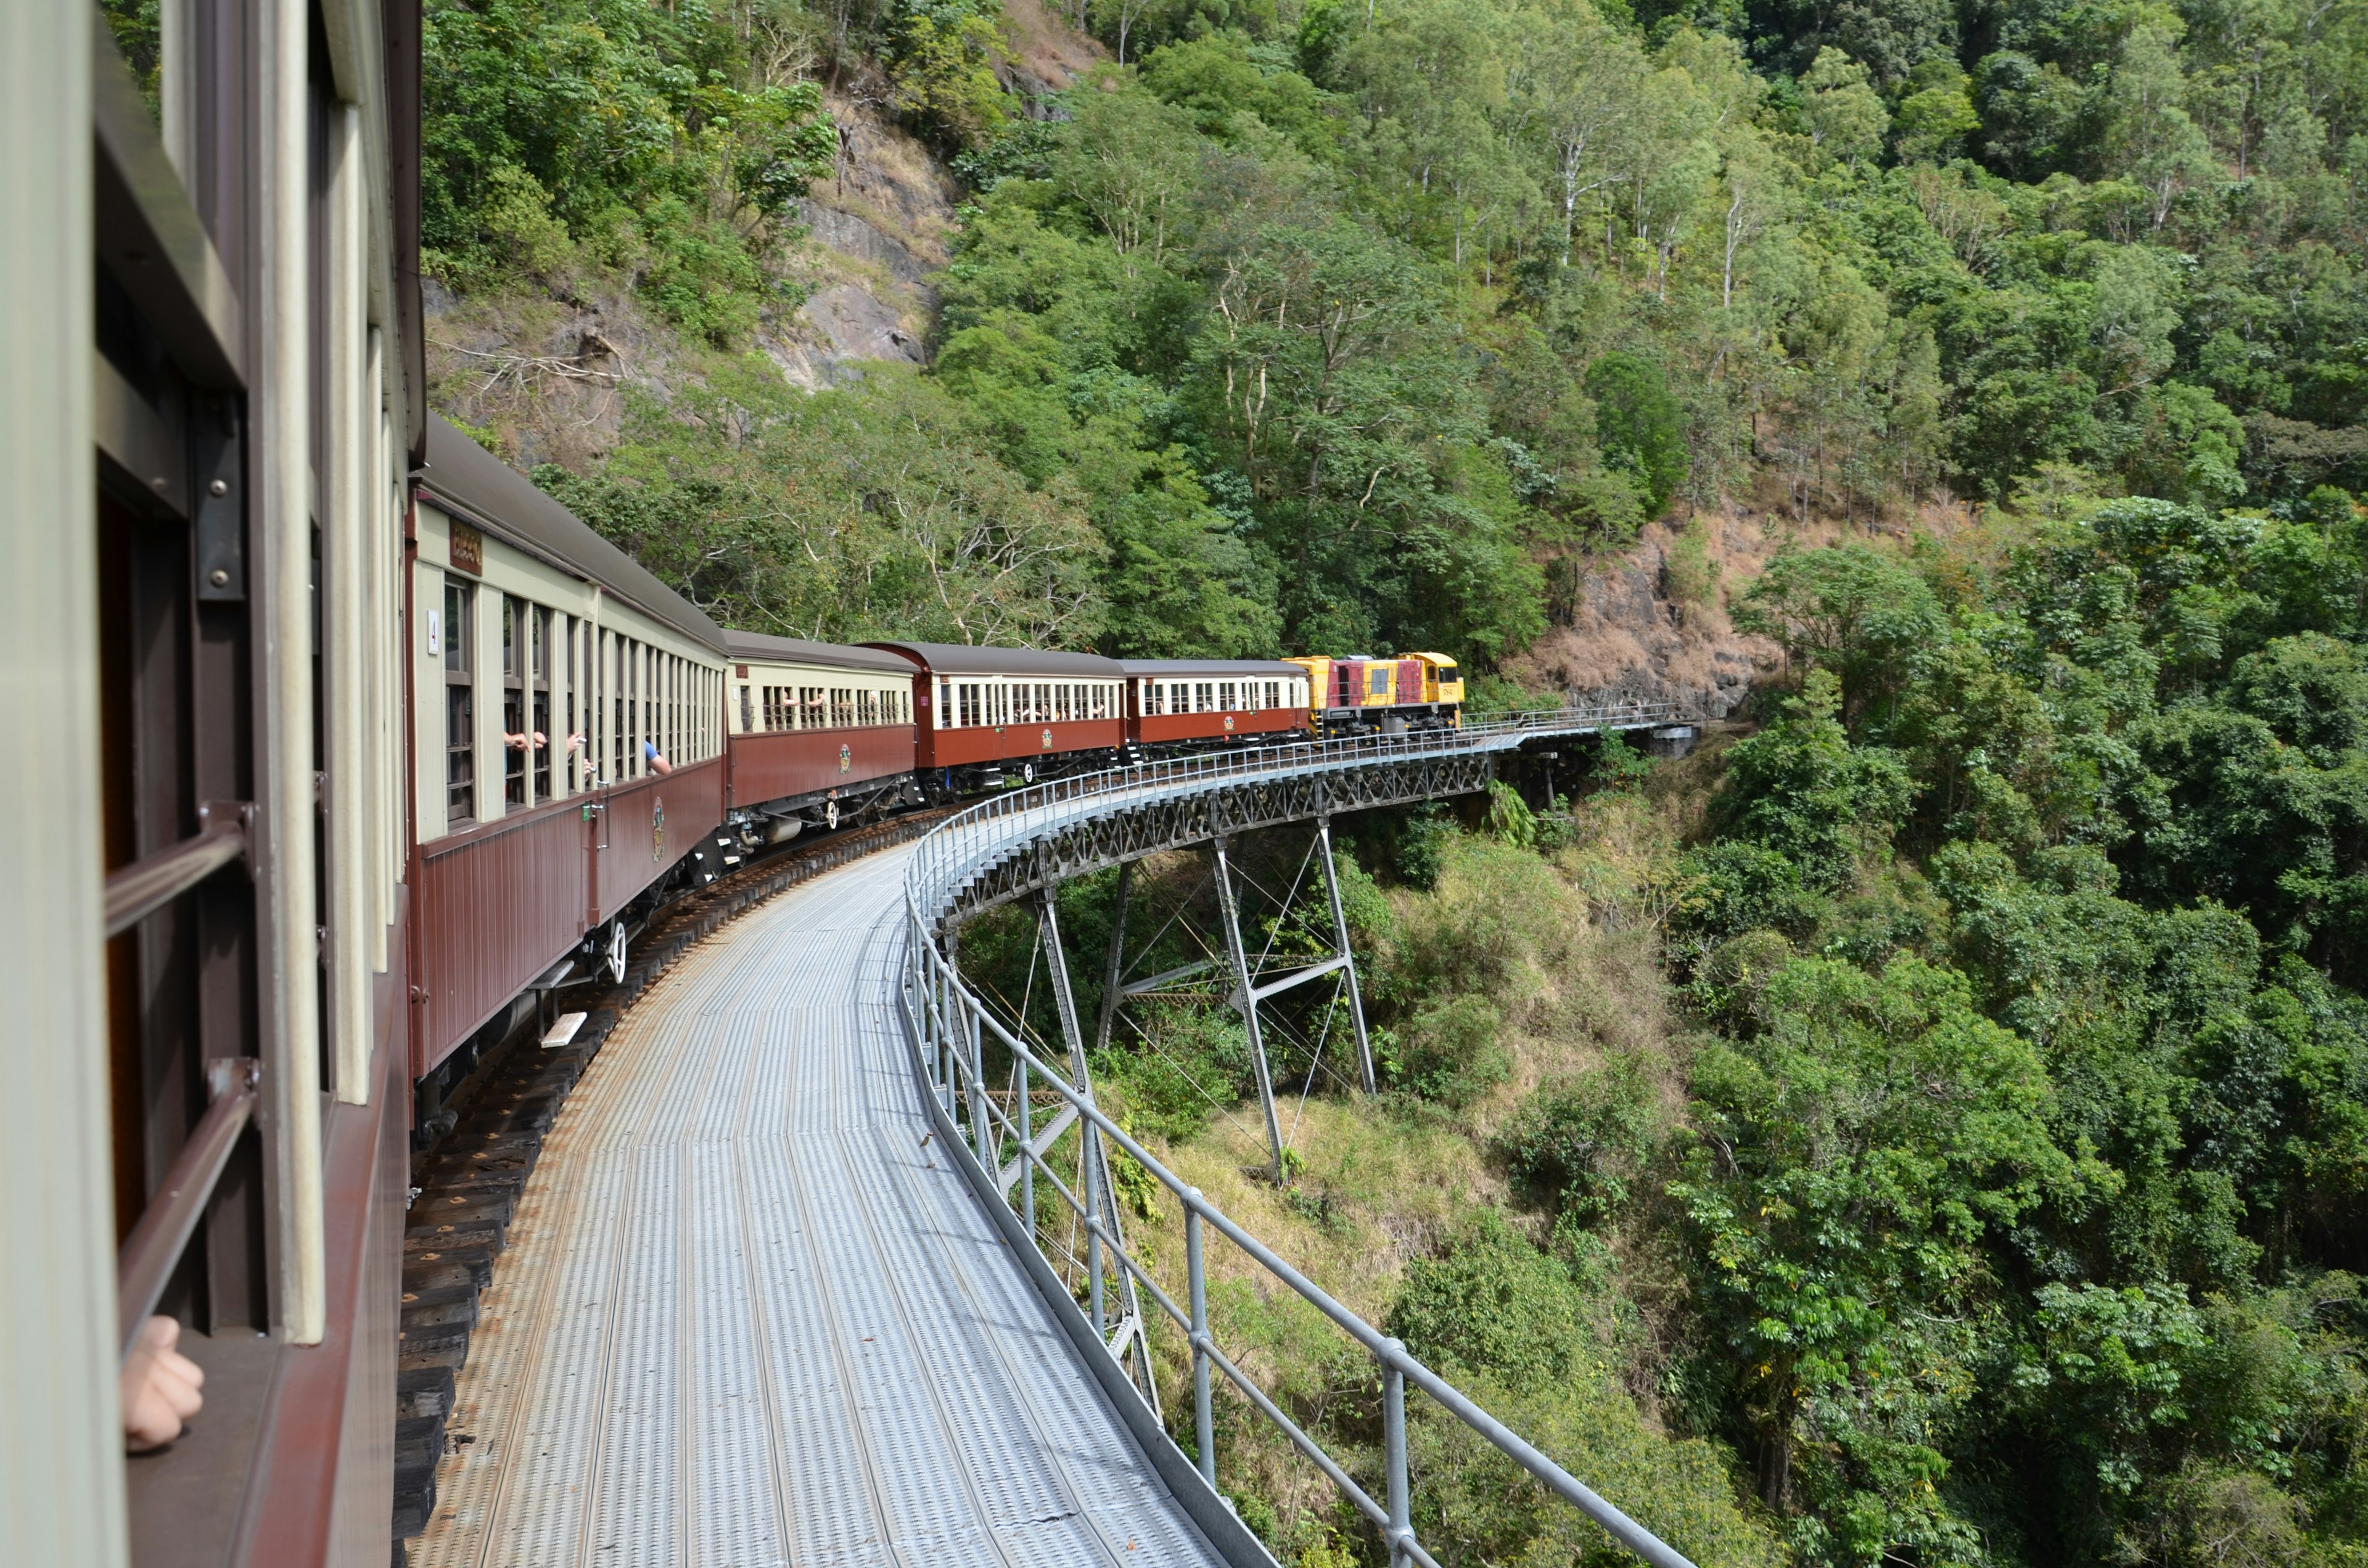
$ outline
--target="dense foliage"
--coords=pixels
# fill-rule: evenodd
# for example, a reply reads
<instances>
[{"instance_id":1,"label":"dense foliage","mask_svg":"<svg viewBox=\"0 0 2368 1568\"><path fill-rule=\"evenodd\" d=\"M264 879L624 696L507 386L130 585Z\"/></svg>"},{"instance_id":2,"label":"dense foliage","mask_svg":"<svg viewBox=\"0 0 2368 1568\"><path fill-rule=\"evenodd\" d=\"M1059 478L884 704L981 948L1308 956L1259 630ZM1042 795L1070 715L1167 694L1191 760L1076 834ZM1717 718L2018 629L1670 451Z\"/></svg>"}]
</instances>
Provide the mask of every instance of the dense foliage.
<instances>
[{"instance_id":1,"label":"dense foliage","mask_svg":"<svg viewBox=\"0 0 2368 1568\"><path fill-rule=\"evenodd\" d=\"M976 191L946 284L934 379L976 412L973 449L1103 541L1098 594L1055 634L1115 650L1249 652L1289 646L1439 646L1486 665L1545 625L1555 558L1622 542L1665 506L1779 480L1798 507L1868 517L1936 494L2055 501L2132 495L2291 517L2316 490L2368 487L2368 8L2358 1L1873 7L1435 0L1291 7L1118 0L1081 14L1129 62L1033 107L1010 92L1010 35L992 0L644 5L637 0L433 0L428 8L427 237L439 275L463 290L606 267L689 335L736 352L797 304L780 282L791 203L837 155L816 80L860 84L955 160ZM760 539L738 599L821 631L837 624L768 604ZM793 399L741 390L747 422L796 422Z\"/></svg>"},{"instance_id":2,"label":"dense foliage","mask_svg":"<svg viewBox=\"0 0 2368 1568\"><path fill-rule=\"evenodd\" d=\"M1577 563L1657 517L1752 488L1804 521L1897 520L1941 495L1987 503L1978 522L1784 555L1735 599L1736 619L1784 645L1797 680L1754 734L1691 766L1715 793L1647 804L1634 755L1608 744L1576 814L1520 801L1355 824L1341 860L1388 1097L1324 1124L1395 1185L1328 1165L1273 1210L1308 1244L1411 1256L1372 1311L1520 1426L1707 1564L2368 1563L2368 5L2360 0L1872 6L1642 0L1091 0L1077 16L1124 62L1041 104L1013 94L1012 34L991 0L649 7L629 0L430 0L428 235L438 276L464 295L620 278L691 343L686 383L637 400L600 472L538 477L725 619L767 631L1032 641L1143 654L1438 646L1486 667L1546 627ZM757 348L793 309L794 202L837 153L819 83L891 108L971 185L929 367L807 399ZM1455 1426L1417 1415L1417 1519L1444 1561L1596 1563L1610 1547ZM1095 1068L1138 1129L1186 1159L1223 1138L1251 1077L1246 1040L1215 1004L1168 1006ZM1303 1420L1350 1452L1371 1440L1371 1390L1282 1310L1247 1289L1218 1296L1219 1324ZM1243 1516L1304 1564L1340 1563L1373 1546L1345 1516L1306 1515L1245 1418L1220 1451ZM1042 1014L1033 929L982 922L964 964ZM1497 1187L1400 1225L1428 1176L1486 1167ZM1331 1116L1311 1013L1269 1044ZM1107 881L1063 896L1080 951L1109 928ZM1717 597L1693 534L1666 574L1679 603ZM1323 951L1320 930L1269 929L1274 953Z\"/></svg>"},{"instance_id":3,"label":"dense foliage","mask_svg":"<svg viewBox=\"0 0 2368 1568\"><path fill-rule=\"evenodd\" d=\"M1892 554L1853 544L1788 557L1751 587L1745 615L1788 643L1808 677L1777 722L1732 747L1671 955L1720 1037L1693 1060L1690 1127L1673 1164L1701 1322L1704 1408L1758 1460L1764 1500L1801 1517L1794 1543L1810 1561L1861 1562L1906 1547L1921 1562L2354 1562L2360 1556L2368 1323L2359 1309L2368 1151L2368 1023L2356 930L2368 648L2350 568L2368 516L2325 492L2288 518L2237 517L2157 500L2117 500L2011 537Z\"/></svg>"}]
</instances>

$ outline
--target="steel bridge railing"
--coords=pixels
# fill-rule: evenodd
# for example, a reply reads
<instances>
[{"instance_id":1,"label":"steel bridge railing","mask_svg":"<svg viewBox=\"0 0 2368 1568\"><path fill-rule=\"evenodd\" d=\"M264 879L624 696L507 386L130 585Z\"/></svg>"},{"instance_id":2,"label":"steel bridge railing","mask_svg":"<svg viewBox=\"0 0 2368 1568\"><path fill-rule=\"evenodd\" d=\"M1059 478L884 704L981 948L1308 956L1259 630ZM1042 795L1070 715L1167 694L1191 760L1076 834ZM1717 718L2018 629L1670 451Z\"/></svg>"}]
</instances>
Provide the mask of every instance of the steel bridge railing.
<instances>
[{"instance_id":1,"label":"steel bridge railing","mask_svg":"<svg viewBox=\"0 0 2368 1568\"><path fill-rule=\"evenodd\" d=\"M992 1015L941 951L935 932L967 876L1062 825L1152 797L1298 770L1353 768L1420 754L1507 749L1533 735L1645 727L1673 717L1666 706L1634 704L1477 722L1455 732L1380 737L1206 756L1048 782L977 805L923 837L906 870L907 943L898 1002L917 1073L975 1190L1003 1204L1000 1173L1012 1154L1021 1162L1016 1222L1051 1268L1035 1216L1038 1176L1083 1223L1087 1312L1095 1339L1114 1365L1146 1325L1131 1319L1110 1325L1106 1286L1131 1280L1185 1336L1191 1351L1196 1471L1213 1495L1216 1483L1212 1373L1223 1376L1380 1531L1393 1564L1439 1568L1412 1527L1405 1395L1410 1383L1655 1568L1693 1568L1689 1561L1486 1412L1394 1339L1356 1315L1210 1202L1096 1107L1090 1086L1073 1083ZM1211 1228L1321 1313L1374 1359L1383 1392L1384 1495L1377 1499L1218 1346L1209 1326L1204 1244ZM1106 1166L1093 1154L1079 1161L1080 1193L1051 1167L1034 1135L1030 1092L1039 1085L1055 1094L1087 1133L1114 1143L1175 1198L1186 1217L1186 1301L1178 1304L1103 1221ZM985 1078L984 1044L990 1036L1010 1053L1016 1079L1007 1112Z\"/></svg>"},{"instance_id":2,"label":"steel bridge railing","mask_svg":"<svg viewBox=\"0 0 2368 1568\"><path fill-rule=\"evenodd\" d=\"M1290 743L1201 754L1050 780L989 798L950 819L924 837L910 864L907 887L923 908L940 914L964 877L1064 822L1108 813L1129 803L1219 787L1229 781L1347 770L1400 759L1511 750L1528 738L1655 727L1678 721L1676 704L1629 702L1591 708L1568 708L1468 720L1458 729Z\"/></svg>"}]
</instances>

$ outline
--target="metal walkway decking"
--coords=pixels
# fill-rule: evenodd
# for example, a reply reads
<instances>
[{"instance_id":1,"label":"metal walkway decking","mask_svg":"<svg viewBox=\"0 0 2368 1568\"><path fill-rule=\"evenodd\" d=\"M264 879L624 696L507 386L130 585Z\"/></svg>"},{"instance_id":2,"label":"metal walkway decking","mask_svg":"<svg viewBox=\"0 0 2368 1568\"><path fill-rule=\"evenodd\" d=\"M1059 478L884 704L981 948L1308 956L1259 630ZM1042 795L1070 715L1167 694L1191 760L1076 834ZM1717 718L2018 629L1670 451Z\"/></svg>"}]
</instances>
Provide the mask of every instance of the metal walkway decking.
<instances>
[{"instance_id":1,"label":"metal walkway decking","mask_svg":"<svg viewBox=\"0 0 2368 1568\"><path fill-rule=\"evenodd\" d=\"M892 850L808 883L723 929L678 963L620 1024L564 1108L524 1193L502 1262L482 1301L477 1348L460 1378L451 1430L472 1439L445 1462L437 1510L412 1562L507 1568L812 1565L1217 1563L1221 1559L1145 1460L968 1186L932 1144L907 1046L894 1020L907 850Z\"/></svg>"}]
</instances>

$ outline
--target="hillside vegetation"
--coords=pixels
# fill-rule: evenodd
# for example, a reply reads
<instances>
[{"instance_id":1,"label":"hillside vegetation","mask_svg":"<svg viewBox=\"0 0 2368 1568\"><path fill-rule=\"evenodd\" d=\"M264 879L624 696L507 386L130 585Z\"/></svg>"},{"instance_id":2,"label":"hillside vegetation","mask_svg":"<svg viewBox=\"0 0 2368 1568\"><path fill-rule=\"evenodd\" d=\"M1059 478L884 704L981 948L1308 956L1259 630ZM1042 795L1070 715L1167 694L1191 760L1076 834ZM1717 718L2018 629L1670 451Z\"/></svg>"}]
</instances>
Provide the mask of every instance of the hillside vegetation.
<instances>
[{"instance_id":1,"label":"hillside vegetation","mask_svg":"<svg viewBox=\"0 0 2368 1568\"><path fill-rule=\"evenodd\" d=\"M968 631L1139 653L1434 646L1486 665L1534 638L1588 556L1665 509L1773 483L1799 514L1875 519L1942 494L2039 510L2121 494L2285 515L2317 491L2367 486L2368 13L2360 3L1706 7L1699 12L1462 0L1270 6L1118 0L1084 17L1123 58L1060 94L1027 97L993 0L643 5L641 0L430 0L427 229L432 270L461 294L625 290L681 338L665 384L639 384L620 437L567 497L733 620L817 633ZM751 344L798 307L796 197L842 173L822 90L903 119L971 184L930 369L882 368L856 389L808 401ZM928 455L915 470L845 436L854 428Z\"/></svg>"},{"instance_id":2,"label":"hillside vegetation","mask_svg":"<svg viewBox=\"0 0 2368 1568\"><path fill-rule=\"evenodd\" d=\"M428 266L456 308L527 317L607 301L637 322L612 434L537 480L728 623L782 633L1038 642L1134 655L1439 648L1470 662L1489 702L1529 699L1502 676L1645 527L1668 539L1654 614L1717 607L1790 661L1745 728L1656 770L1611 744L1555 810L1490 800L1355 824L1340 855L1386 1092L1352 1094L1344 1023L1320 996L1276 1012L1294 1181L1266 1181L1246 1040L1215 994L1131 1006L1096 1074L1111 1107L1245 1222L1705 1565L2368 1565L2368 2L1659 5L1656 0L1089 0L1073 15L1108 58L1069 85L1048 83L993 2L428 0ZM799 199L848 175L848 127L893 121L936 150L967 190L928 356L809 396L778 354L814 276ZM1454 1564L1612 1562L1614 1549L1456 1427L1417 1417L1422 1538ZM1370 1368L1288 1301L1226 1263L1213 1298L1220 1341L1369 1477L1380 1430ZM1220 1424L1220 1480L1281 1556L1310 1568L1385 1560L1318 1476L1236 1401ZM964 931L964 967L1041 1034L1056 1034L1031 926L1008 911ZM1143 972L1201 957L1180 933L1214 927L1201 865L1152 861L1136 892ZM515 377L481 437L512 456L574 414L571 363ZM1743 499L1798 536L1757 576L1721 575L1710 518ZM1183 1255L1178 1218L1122 1167L1133 1224L1171 1278ZM1072 950L1099 953L1113 892L1108 877L1064 890ZM1243 846L1263 887L1304 874L1303 837ZM1176 1431L1191 1441L1179 1342L1159 1339ZM1321 945L1296 918L1260 930L1281 954Z\"/></svg>"}]
</instances>

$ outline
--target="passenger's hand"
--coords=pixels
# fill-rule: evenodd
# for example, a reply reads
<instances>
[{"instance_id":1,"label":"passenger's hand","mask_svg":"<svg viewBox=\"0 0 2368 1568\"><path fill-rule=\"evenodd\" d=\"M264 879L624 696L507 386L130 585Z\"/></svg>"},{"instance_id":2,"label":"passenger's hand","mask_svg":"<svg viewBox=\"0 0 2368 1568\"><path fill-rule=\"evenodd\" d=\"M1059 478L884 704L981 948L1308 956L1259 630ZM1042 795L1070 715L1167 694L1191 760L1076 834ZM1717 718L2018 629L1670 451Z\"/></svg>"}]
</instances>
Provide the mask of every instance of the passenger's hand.
<instances>
[{"instance_id":1,"label":"passenger's hand","mask_svg":"<svg viewBox=\"0 0 2368 1568\"><path fill-rule=\"evenodd\" d=\"M185 1423L201 1408L204 1370L176 1349L181 1326L173 1317L152 1316L141 1329L119 1378L126 1450L134 1453L150 1451L172 1442L182 1434Z\"/></svg>"}]
</instances>

